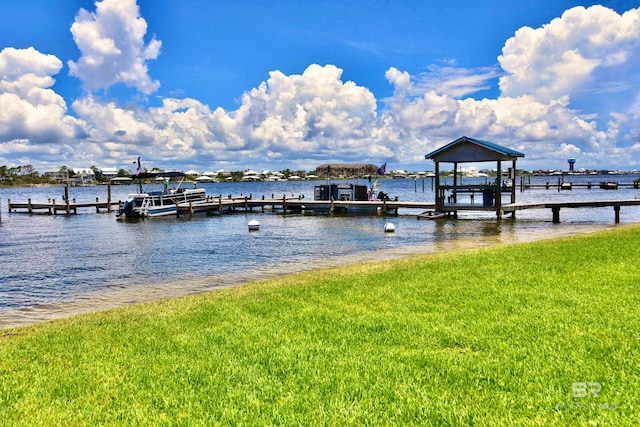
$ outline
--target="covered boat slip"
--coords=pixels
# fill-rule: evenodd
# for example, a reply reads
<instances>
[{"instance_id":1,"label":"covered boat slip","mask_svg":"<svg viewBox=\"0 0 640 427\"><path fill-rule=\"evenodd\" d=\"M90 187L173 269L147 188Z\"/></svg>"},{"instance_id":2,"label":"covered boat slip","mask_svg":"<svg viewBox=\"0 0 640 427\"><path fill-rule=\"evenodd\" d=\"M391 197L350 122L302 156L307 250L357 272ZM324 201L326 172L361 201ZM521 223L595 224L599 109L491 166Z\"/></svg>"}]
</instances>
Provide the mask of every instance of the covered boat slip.
<instances>
[{"instance_id":1,"label":"covered boat slip","mask_svg":"<svg viewBox=\"0 0 640 427\"><path fill-rule=\"evenodd\" d=\"M508 209L509 204L515 204L516 200L515 175L517 157L524 157L523 153L489 142L464 136L426 155L424 159L432 159L435 163L435 205L436 212L457 214L458 211L466 210L485 211L495 211L497 217L501 218L505 210L511 211L511 215L515 215L515 210ZM494 182L483 185L462 185L458 171L458 163L477 163L479 162L496 162L497 175ZM440 163L453 163L453 185L440 185ZM509 177L511 184L503 183L501 173L503 166L503 162L510 162ZM503 195L510 195L510 200L508 204L503 204Z\"/></svg>"}]
</instances>

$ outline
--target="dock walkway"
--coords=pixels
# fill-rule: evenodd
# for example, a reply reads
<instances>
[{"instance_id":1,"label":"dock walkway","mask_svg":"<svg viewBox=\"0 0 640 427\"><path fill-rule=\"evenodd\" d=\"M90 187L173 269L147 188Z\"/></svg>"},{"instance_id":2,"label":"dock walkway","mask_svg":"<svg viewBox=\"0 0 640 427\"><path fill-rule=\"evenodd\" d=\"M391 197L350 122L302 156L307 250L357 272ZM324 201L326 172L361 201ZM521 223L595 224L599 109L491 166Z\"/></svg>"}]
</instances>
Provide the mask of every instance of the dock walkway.
<instances>
[{"instance_id":1,"label":"dock walkway","mask_svg":"<svg viewBox=\"0 0 640 427\"><path fill-rule=\"evenodd\" d=\"M623 206L640 206L640 199L629 199L625 200L608 200L586 201L576 201L533 203L516 203L503 206L503 211L513 213L520 210L533 209L552 209L552 219L554 223L560 223L560 210L564 208L590 208L613 207L614 213L614 219L615 223L620 223L620 208Z\"/></svg>"},{"instance_id":2,"label":"dock walkway","mask_svg":"<svg viewBox=\"0 0 640 427\"><path fill-rule=\"evenodd\" d=\"M347 212L364 208L384 213L398 214L399 209L419 209L424 211L417 215L418 219L437 219L445 216L456 215L458 211L482 211L491 212L495 211L495 206L485 206L481 204L465 203L446 203L439 212L435 212L435 203L391 200L359 201L325 201L305 199L301 196L294 196L278 198L255 198L251 196L225 197L220 196L208 197L206 201L197 203L182 203L177 205L177 216L190 215L198 213L220 214L242 211L252 212L255 210L277 212L300 212L304 211ZM552 222L560 223L560 209L613 207L614 213L614 222L620 223L620 207L640 206L640 199L620 200L571 201L555 202L521 202L502 205L502 213L511 213L513 217L517 211L536 209L550 209L552 213ZM8 212L40 213L57 215L61 213L67 215L76 214L79 208L93 208L97 213L101 210L112 211L114 207L122 206L122 201L100 201L97 197L95 202L78 202L71 200L61 203L52 200L45 202L34 202L30 199L26 202L15 202L8 200Z\"/></svg>"},{"instance_id":3,"label":"dock walkway","mask_svg":"<svg viewBox=\"0 0 640 427\"><path fill-rule=\"evenodd\" d=\"M8 211L11 212L41 213L56 215L60 213L68 215L73 214L77 214L77 210L81 208L94 208L98 212L102 209L110 212L115 207L119 206L122 202L106 201L100 201L97 197L95 202L78 202L74 199L66 202L58 203L54 200L50 200L46 202L34 202L30 199L26 202L12 202L9 198L8 203Z\"/></svg>"},{"instance_id":4,"label":"dock walkway","mask_svg":"<svg viewBox=\"0 0 640 427\"><path fill-rule=\"evenodd\" d=\"M290 211L319 210L330 212L348 211L356 209L366 208L384 213L393 213L397 214L399 209L434 209L436 204L427 202L407 202L394 200L390 201L379 200L371 201L333 201L311 200L293 196L289 197L284 196L280 198L266 198L258 199L250 197L228 198L216 197L206 203L179 204L177 210L178 216L188 214L186 215L202 212L219 214L230 211L242 210L249 211L259 209L263 212L267 209L273 211L279 211L286 212Z\"/></svg>"}]
</instances>

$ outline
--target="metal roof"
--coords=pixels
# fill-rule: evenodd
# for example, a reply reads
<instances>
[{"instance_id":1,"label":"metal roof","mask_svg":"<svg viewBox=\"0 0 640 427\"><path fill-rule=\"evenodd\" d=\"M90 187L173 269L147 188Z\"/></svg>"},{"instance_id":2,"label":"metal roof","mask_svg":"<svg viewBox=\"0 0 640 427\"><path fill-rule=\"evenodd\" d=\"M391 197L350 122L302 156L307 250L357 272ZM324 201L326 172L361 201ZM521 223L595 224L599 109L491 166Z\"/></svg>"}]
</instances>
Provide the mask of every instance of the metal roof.
<instances>
[{"instance_id":1,"label":"metal roof","mask_svg":"<svg viewBox=\"0 0 640 427\"><path fill-rule=\"evenodd\" d=\"M469 162L482 161L505 160L513 160L518 157L524 157L524 153L490 142L464 136L430 153L425 155L425 159L431 159L435 161L456 162Z\"/></svg>"}]
</instances>

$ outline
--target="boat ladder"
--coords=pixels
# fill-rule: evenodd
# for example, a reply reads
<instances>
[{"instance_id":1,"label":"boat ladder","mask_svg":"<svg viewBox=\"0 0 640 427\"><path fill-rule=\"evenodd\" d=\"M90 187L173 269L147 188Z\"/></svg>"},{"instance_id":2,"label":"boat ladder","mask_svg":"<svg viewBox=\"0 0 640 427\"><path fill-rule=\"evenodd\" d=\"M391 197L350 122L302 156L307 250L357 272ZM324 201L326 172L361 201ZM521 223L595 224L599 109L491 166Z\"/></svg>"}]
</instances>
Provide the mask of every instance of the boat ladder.
<instances>
[{"instance_id":1,"label":"boat ladder","mask_svg":"<svg viewBox=\"0 0 640 427\"><path fill-rule=\"evenodd\" d=\"M140 208L140 215L143 216L148 216L148 209L151 205L151 199L149 198L144 198L142 204Z\"/></svg>"}]
</instances>

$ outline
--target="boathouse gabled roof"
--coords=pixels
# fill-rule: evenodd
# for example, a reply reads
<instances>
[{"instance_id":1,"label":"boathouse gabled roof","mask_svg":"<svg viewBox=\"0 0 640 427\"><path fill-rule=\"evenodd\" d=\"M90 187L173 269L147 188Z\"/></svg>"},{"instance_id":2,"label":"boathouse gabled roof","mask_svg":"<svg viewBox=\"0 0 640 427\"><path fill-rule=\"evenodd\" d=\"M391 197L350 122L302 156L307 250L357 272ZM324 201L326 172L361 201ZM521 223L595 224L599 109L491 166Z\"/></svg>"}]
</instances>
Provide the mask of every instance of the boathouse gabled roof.
<instances>
[{"instance_id":1,"label":"boathouse gabled roof","mask_svg":"<svg viewBox=\"0 0 640 427\"><path fill-rule=\"evenodd\" d=\"M447 162L451 163L472 162L479 162L505 160L514 160L518 157L524 157L524 153L490 142L464 136L430 153L425 155L425 159L430 159L436 162Z\"/></svg>"}]
</instances>

